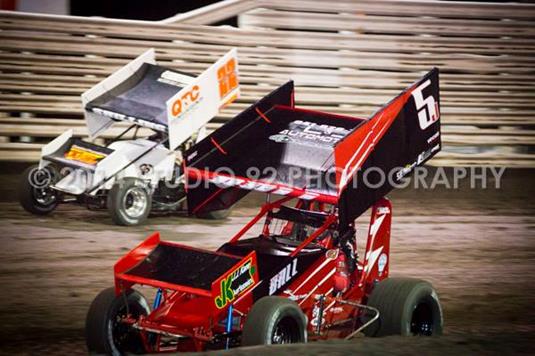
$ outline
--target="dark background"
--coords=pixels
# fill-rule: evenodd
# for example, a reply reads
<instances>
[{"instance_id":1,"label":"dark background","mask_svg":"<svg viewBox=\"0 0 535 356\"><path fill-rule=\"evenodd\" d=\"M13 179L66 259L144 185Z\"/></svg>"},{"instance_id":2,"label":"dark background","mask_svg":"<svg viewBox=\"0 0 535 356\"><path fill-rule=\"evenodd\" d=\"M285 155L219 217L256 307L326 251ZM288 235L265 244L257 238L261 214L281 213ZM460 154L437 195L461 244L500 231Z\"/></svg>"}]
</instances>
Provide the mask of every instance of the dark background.
<instances>
[{"instance_id":1,"label":"dark background","mask_svg":"<svg viewBox=\"0 0 535 356\"><path fill-rule=\"evenodd\" d=\"M149 2L146 0L129 0L128 2L120 1L98 0L89 1L77 0L71 0L70 4L71 8L71 14L78 16L97 16L113 18L147 20L161 20L173 16L177 14L187 12L202 7L219 2L218 0L183 0L179 1L173 0L160 0L153 2ZM225 24L237 26L236 18L232 18L215 24Z\"/></svg>"}]
</instances>

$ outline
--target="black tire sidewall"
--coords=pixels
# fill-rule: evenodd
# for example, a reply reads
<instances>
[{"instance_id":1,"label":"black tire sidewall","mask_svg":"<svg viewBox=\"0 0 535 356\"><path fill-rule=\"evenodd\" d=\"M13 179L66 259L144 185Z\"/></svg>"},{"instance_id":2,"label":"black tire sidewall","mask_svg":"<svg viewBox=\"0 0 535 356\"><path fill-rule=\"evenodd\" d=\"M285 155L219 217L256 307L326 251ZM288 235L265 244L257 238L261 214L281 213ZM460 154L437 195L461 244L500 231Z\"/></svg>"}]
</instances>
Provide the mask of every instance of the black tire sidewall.
<instances>
[{"instance_id":1,"label":"black tire sidewall","mask_svg":"<svg viewBox=\"0 0 535 356\"><path fill-rule=\"evenodd\" d=\"M270 316L266 321L267 328L264 343L267 344L272 344L272 335L276 327L281 320L286 317L290 317L294 319L299 328L299 334L301 339L299 342L306 342L303 332L304 331L299 322L300 316L298 312L290 305L283 306Z\"/></svg>"},{"instance_id":2,"label":"black tire sidewall","mask_svg":"<svg viewBox=\"0 0 535 356\"><path fill-rule=\"evenodd\" d=\"M18 190L19 202L24 209L29 212L36 215L46 215L53 211L57 207L59 198L57 192L55 192L55 201L48 205L44 205L38 202L34 194L34 188L30 182L31 176L38 169L38 165L33 165L24 170L24 171L19 182ZM54 167L47 166L43 168L49 172L52 180L58 175Z\"/></svg>"},{"instance_id":3,"label":"black tire sidewall","mask_svg":"<svg viewBox=\"0 0 535 356\"><path fill-rule=\"evenodd\" d=\"M86 320L86 342L89 353L117 355L123 354L115 346L110 338L108 324L110 320L116 316L119 310L125 306L125 299L123 295L115 296L115 288L111 287L104 290L95 298L89 309ZM126 299L130 308L137 308L141 311L140 314L147 315L151 312L146 300L140 293L134 290L128 290L126 293Z\"/></svg>"},{"instance_id":4,"label":"black tire sidewall","mask_svg":"<svg viewBox=\"0 0 535 356\"><path fill-rule=\"evenodd\" d=\"M438 296L432 285L425 281L411 278L390 278L380 282L375 287L367 301L367 305L378 309L380 313L379 319L365 329L364 332L367 336L378 336L399 335L408 336L412 334L410 329L413 313L417 305L423 302L427 304L431 309L433 320L433 336L442 334L443 322L442 310Z\"/></svg>"},{"instance_id":5,"label":"black tire sidewall","mask_svg":"<svg viewBox=\"0 0 535 356\"><path fill-rule=\"evenodd\" d=\"M402 319L400 322L400 334L404 336L411 336L412 334L410 329L413 313L416 307L421 303L426 303L431 308L433 319L433 335L442 335L442 313L440 303L436 293L430 284L424 283L417 285L407 298L402 315Z\"/></svg>"},{"instance_id":6,"label":"black tire sidewall","mask_svg":"<svg viewBox=\"0 0 535 356\"><path fill-rule=\"evenodd\" d=\"M152 197L149 188L148 183L140 179L134 178L123 178L116 182L108 193L107 200L107 204L108 210L114 222L119 225L129 226L130 225L137 225L146 220L150 213L152 205ZM144 192L147 203L143 214L138 217L133 218L127 214L123 205L124 197L128 190L134 186L142 187Z\"/></svg>"},{"instance_id":7,"label":"black tire sidewall","mask_svg":"<svg viewBox=\"0 0 535 356\"><path fill-rule=\"evenodd\" d=\"M307 322L304 314L296 303L286 298L271 296L260 299L256 302L247 316L242 335L242 345L247 346L272 344L272 336L276 327L281 320L287 317L291 317L295 322L299 329L299 342L303 343L307 342Z\"/></svg>"}]
</instances>

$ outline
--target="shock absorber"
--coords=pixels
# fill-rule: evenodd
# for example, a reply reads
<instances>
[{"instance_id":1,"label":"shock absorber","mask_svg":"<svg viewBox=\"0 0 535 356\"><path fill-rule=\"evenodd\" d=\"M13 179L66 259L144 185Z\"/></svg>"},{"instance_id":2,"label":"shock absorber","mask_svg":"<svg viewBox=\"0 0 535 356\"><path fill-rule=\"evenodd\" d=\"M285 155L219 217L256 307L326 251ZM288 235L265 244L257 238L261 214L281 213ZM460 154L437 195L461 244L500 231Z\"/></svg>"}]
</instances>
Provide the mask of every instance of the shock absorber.
<instances>
[{"instance_id":1,"label":"shock absorber","mask_svg":"<svg viewBox=\"0 0 535 356\"><path fill-rule=\"evenodd\" d=\"M334 283L333 290L335 295L340 294L344 292L349 288L350 284L350 280L348 268L347 263L347 259L346 254L339 250L338 255L336 259L336 267L335 272L333 277Z\"/></svg>"}]
</instances>

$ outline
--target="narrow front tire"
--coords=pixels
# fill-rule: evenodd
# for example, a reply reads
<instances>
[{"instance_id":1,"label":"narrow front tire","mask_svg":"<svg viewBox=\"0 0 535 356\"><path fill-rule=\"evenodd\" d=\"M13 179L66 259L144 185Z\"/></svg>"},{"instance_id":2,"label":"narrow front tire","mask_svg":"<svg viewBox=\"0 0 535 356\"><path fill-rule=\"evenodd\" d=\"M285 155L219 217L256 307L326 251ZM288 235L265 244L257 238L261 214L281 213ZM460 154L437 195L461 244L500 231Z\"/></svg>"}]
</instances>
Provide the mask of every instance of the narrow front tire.
<instances>
[{"instance_id":1,"label":"narrow front tire","mask_svg":"<svg viewBox=\"0 0 535 356\"><path fill-rule=\"evenodd\" d=\"M56 183L58 176L57 171L51 166L47 166L41 169L40 170L36 164L27 168L22 174L18 189L19 201L20 205L28 212L35 215L46 215L55 210L58 204L59 200L58 192L50 187L52 184Z\"/></svg>"},{"instance_id":2,"label":"narrow front tire","mask_svg":"<svg viewBox=\"0 0 535 356\"><path fill-rule=\"evenodd\" d=\"M115 182L107 197L107 204L108 210L112 219L116 224L126 226L139 224L146 220L151 210L152 202L152 198L149 187L145 181L135 178L125 178Z\"/></svg>"},{"instance_id":3,"label":"narrow front tire","mask_svg":"<svg viewBox=\"0 0 535 356\"><path fill-rule=\"evenodd\" d=\"M289 299L276 296L268 296L262 298L255 303L248 314L244 326L242 336L242 346L276 344L303 343L307 342L307 324L305 315L297 304L293 301Z\"/></svg>"}]
</instances>

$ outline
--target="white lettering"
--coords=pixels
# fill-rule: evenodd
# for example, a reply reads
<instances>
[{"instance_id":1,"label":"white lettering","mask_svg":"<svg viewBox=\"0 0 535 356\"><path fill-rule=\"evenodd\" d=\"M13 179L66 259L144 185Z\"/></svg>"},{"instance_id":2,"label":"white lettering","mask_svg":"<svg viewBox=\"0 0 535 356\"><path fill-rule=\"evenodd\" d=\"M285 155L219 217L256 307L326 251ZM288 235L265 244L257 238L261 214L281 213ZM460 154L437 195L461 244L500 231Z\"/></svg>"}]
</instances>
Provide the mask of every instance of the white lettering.
<instances>
[{"instance_id":1,"label":"white lettering","mask_svg":"<svg viewBox=\"0 0 535 356\"><path fill-rule=\"evenodd\" d=\"M286 266L274 276L270 280L269 295L272 295L281 288L293 278L297 275L297 259L294 259L291 263Z\"/></svg>"}]
</instances>

